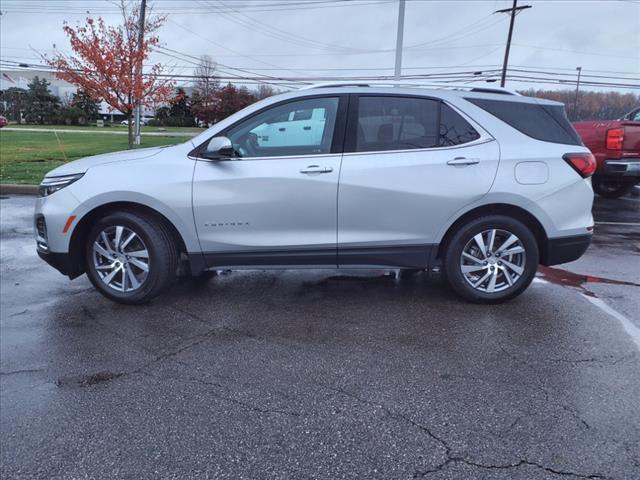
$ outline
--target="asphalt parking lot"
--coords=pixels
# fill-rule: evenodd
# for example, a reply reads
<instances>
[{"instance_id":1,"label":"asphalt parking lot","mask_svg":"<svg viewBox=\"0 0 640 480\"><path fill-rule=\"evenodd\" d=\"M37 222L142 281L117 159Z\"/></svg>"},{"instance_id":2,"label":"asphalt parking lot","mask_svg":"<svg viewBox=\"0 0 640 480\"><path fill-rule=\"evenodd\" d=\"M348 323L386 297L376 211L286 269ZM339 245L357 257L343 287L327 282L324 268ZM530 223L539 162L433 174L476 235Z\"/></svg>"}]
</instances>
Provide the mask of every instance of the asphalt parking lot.
<instances>
[{"instance_id":1,"label":"asphalt parking lot","mask_svg":"<svg viewBox=\"0 0 640 480\"><path fill-rule=\"evenodd\" d=\"M388 272L287 271L283 272L229 272L198 288L184 282L150 305L135 308L114 304L96 293L84 276L71 282L37 258L31 232L32 197L1 198L0 411L2 478L110 478L357 479L374 478L477 479L640 478L640 198L595 201L596 239L580 261L542 271L527 292L507 305L473 306L454 297L437 278Z\"/></svg>"}]
</instances>

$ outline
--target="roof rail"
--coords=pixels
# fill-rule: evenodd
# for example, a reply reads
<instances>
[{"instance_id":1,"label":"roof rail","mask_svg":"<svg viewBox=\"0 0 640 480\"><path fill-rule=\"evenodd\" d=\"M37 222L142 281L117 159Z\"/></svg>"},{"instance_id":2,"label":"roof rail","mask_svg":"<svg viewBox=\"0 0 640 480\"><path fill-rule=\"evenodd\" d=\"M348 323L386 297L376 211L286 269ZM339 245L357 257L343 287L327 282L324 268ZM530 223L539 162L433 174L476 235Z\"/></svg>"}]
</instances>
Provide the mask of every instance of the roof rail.
<instances>
[{"instance_id":1,"label":"roof rail","mask_svg":"<svg viewBox=\"0 0 640 480\"><path fill-rule=\"evenodd\" d=\"M521 96L517 92L501 87L492 87L467 84L441 83L412 83L384 80L386 81L360 82L329 82L306 85L299 90L306 90L324 88L353 87L391 86L399 86L413 88L430 88L454 90L462 90L471 92L486 93L494 93Z\"/></svg>"}]
</instances>

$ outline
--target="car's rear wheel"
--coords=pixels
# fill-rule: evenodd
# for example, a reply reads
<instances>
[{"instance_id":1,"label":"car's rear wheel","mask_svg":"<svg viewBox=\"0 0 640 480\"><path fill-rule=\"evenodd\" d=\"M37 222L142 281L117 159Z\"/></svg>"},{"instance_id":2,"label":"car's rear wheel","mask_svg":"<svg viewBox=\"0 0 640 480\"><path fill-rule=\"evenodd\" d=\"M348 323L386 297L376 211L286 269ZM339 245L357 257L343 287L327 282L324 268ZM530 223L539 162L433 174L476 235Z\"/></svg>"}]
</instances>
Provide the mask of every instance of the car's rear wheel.
<instances>
[{"instance_id":1,"label":"car's rear wheel","mask_svg":"<svg viewBox=\"0 0 640 480\"><path fill-rule=\"evenodd\" d=\"M108 215L98 221L88 234L85 249L85 258L87 275L93 284L102 294L111 299L122 303L133 304L145 303L161 293L172 281L175 277L178 259L177 250L172 236L158 220L142 213L126 212L116 212Z\"/></svg>"},{"instance_id":2,"label":"car's rear wheel","mask_svg":"<svg viewBox=\"0 0 640 480\"><path fill-rule=\"evenodd\" d=\"M606 198L618 198L626 195L632 191L634 187L633 183L616 182L606 181L593 180L593 183L592 183L594 191L599 195Z\"/></svg>"},{"instance_id":3,"label":"car's rear wheel","mask_svg":"<svg viewBox=\"0 0 640 480\"><path fill-rule=\"evenodd\" d=\"M527 288L535 276L539 259L539 251L535 237L531 230L521 222L510 217L499 215L493 215L472 220L458 229L446 246L444 258L444 268L447 280L454 291L465 299L477 303L498 303L514 298Z\"/></svg>"}]
</instances>

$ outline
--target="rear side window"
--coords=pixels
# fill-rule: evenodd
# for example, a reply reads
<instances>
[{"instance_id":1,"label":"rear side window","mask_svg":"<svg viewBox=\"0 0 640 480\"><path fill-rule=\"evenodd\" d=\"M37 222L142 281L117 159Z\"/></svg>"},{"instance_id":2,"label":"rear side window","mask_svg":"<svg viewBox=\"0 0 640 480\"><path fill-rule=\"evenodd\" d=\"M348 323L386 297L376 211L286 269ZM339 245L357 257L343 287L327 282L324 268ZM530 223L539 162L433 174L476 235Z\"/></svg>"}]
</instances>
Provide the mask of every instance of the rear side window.
<instances>
[{"instance_id":1,"label":"rear side window","mask_svg":"<svg viewBox=\"0 0 640 480\"><path fill-rule=\"evenodd\" d=\"M503 101L473 98L465 98L470 102L490 113L519 131L532 138L548 142L575 145L582 145L580 138L568 120L563 106L537 104L512 101Z\"/></svg>"},{"instance_id":2,"label":"rear side window","mask_svg":"<svg viewBox=\"0 0 640 480\"><path fill-rule=\"evenodd\" d=\"M479 133L461 116L446 104L442 103L440 121L440 146L453 146L470 142L476 140L480 137Z\"/></svg>"},{"instance_id":3,"label":"rear side window","mask_svg":"<svg viewBox=\"0 0 640 480\"><path fill-rule=\"evenodd\" d=\"M357 152L430 148L438 145L438 136L437 123L439 102L435 100L406 97L387 96L383 97L363 96L359 98L356 148Z\"/></svg>"}]
</instances>

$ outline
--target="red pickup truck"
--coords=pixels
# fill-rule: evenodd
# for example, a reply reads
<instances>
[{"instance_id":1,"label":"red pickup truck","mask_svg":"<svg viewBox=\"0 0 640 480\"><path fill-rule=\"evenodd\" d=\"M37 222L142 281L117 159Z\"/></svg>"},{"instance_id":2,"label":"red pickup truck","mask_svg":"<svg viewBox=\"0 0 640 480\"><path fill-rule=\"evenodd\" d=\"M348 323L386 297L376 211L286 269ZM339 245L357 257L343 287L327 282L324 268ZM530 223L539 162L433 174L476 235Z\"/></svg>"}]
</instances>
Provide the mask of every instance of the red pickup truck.
<instances>
[{"instance_id":1,"label":"red pickup truck","mask_svg":"<svg viewBox=\"0 0 640 480\"><path fill-rule=\"evenodd\" d=\"M587 148L591 150L597 160L597 169L592 179L594 191L603 197L616 198L631 192L635 184L640 183L640 108L637 108L619 120L609 121L575 122L573 125Z\"/></svg>"}]
</instances>

